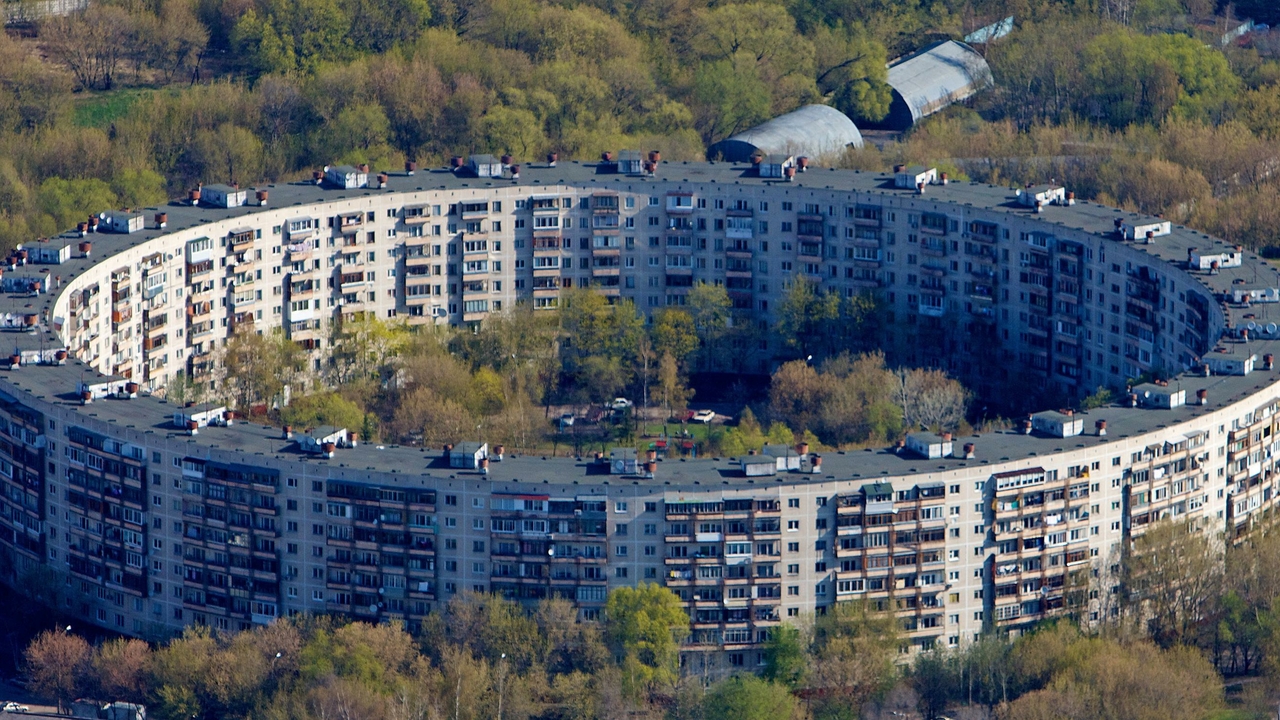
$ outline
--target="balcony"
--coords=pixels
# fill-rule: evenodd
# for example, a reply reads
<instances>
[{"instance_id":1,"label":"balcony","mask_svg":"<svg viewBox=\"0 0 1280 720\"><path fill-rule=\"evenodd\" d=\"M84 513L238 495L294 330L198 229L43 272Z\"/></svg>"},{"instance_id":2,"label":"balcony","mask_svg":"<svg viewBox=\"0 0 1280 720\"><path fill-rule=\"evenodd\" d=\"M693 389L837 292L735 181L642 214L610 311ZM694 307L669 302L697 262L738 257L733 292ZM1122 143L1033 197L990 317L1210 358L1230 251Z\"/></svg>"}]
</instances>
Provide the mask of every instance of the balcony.
<instances>
[{"instance_id":1,"label":"balcony","mask_svg":"<svg viewBox=\"0 0 1280 720\"><path fill-rule=\"evenodd\" d=\"M600 193L592 195L591 204L593 214L617 214L619 210L618 194L614 193Z\"/></svg>"},{"instance_id":2,"label":"balcony","mask_svg":"<svg viewBox=\"0 0 1280 720\"><path fill-rule=\"evenodd\" d=\"M227 267L233 267L242 272L252 268L255 262L255 257L252 250L245 251L236 253L227 260Z\"/></svg>"},{"instance_id":3,"label":"balcony","mask_svg":"<svg viewBox=\"0 0 1280 720\"><path fill-rule=\"evenodd\" d=\"M534 196L528 200L528 208L535 214L558 213L561 203L559 196Z\"/></svg>"},{"instance_id":4,"label":"balcony","mask_svg":"<svg viewBox=\"0 0 1280 720\"><path fill-rule=\"evenodd\" d=\"M457 208L462 218L479 218L486 217L489 213L489 203L484 201L475 200L461 203L458 204Z\"/></svg>"},{"instance_id":5,"label":"balcony","mask_svg":"<svg viewBox=\"0 0 1280 720\"><path fill-rule=\"evenodd\" d=\"M852 219L855 225L870 227L880 227L881 223L881 211L877 208L856 208Z\"/></svg>"},{"instance_id":6,"label":"balcony","mask_svg":"<svg viewBox=\"0 0 1280 720\"><path fill-rule=\"evenodd\" d=\"M250 311L235 314L229 321L229 331L236 332L253 329L255 318L255 313Z\"/></svg>"},{"instance_id":7,"label":"balcony","mask_svg":"<svg viewBox=\"0 0 1280 720\"><path fill-rule=\"evenodd\" d=\"M944 257L947 253L947 249L945 240L934 238L922 238L920 244L920 248L922 255L936 257Z\"/></svg>"},{"instance_id":8,"label":"balcony","mask_svg":"<svg viewBox=\"0 0 1280 720\"><path fill-rule=\"evenodd\" d=\"M822 258L823 243L819 242L808 242L802 241L797 244L797 252L798 258L802 261L820 261Z\"/></svg>"},{"instance_id":9,"label":"balcony","mask_svg":"<svg viewBox=\"0 0 1280 720\"><path fill-rule=\"evenodd\" d=\"M420 225L429 221L431 217L429 206L425 205L412 205L404 207L402 221L407 225Z\"/></svg>"},{"instance_id":10,"label":"balcony","mask_svg":"<svg viewBox=\"0 0 1280 720\"><path fill-rule=\"evenodd\" d=\"M298 262L311 258L313 253L313 245L309 242L293 242L285 246L285 250L287 254L287 260L290 262Z\"/></svg>"},{"instance_id":11,"label":"balcony","mask_svg":"<svg viewBox=\"0 0 1280 720\"><path fill-rule=\"evenodd\" d=\"M240 253L246 251L253 245L255 238L255 231L251 229L241 229L233 230L228 237L228 243L232 253Z\"/></svg>"},{"instance_id":12,"label":"balcony","mask_svg":"<svg viewBox=\"0 0 1280 720\"><path fill-rule=\"evenodd\" d=\"M796 232L798 237L820 239L824 238L824 216L820 214L810 213L802 213L797 215Z\"/></svg>"},{"instance_id":13,"label":"balcony","mask_svg":"<svg viewBox=\"0 0 1280 720\"><path fill-rule=\"evenodd\" d=\"M561 247L561 235L557 232L541 232L535 230L534 237L532 241L532 248L535 256L550 255L552 254L559 255Z\"/></svg>"}]
</instances>

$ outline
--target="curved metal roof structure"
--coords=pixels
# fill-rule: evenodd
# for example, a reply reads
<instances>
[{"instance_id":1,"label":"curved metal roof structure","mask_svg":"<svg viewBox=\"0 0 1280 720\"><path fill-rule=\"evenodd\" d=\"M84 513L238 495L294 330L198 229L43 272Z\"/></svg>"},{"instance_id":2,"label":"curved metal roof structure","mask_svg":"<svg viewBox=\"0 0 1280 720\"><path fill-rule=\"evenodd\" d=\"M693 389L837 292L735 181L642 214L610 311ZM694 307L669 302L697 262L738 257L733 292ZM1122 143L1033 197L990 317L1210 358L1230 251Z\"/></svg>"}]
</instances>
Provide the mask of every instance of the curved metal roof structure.
<instances>
[{"instance_id":1,"label":"curved metal roof structure","mask_svg":"<svg viewBox=\"0 0 1280 720\"><path fill-rule=\"evenodd\" d=\"M841 153L849 146L860 148L863 143L862 136L852 120L840 111L825 105L811 104L780 116L760 125L714 144L708 150L707 158L738 162L749 162L754 154L787 154L814 158Z\"/></svg>"},{"instance_id":2,"label":"curved metal roof structure","mask_svg":"<svg viewBox=\"0 0 1280 720\"><path fill-rule=\"evenodd\" d=\"M887 82L893 90L893 99L889 115L875 126L896 130L906 130L923 118L956 102L963 100L992 85L993 81L989 65L971 46L955 41L945 41L913 54L888 68Z\"/></svg>"}]
</instances>

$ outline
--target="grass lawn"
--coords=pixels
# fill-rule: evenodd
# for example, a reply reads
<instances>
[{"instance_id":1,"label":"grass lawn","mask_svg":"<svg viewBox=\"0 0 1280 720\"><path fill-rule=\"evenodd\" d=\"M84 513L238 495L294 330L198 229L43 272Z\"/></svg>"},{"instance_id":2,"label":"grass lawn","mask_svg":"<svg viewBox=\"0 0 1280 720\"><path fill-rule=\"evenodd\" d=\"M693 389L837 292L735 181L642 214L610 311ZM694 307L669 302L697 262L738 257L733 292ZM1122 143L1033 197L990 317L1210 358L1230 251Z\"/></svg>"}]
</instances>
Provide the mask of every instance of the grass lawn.
<instances>
[{"instance_id":1,"label":"grass lawn","mask_svg":"<svg viewBox=\"0 0 1280 720\"><path fill-rule=\"evenodd\" d=\"M150 94L153 90L142 88L135 88L96 93L86 93L79 96L74 104L73 121L77 127L90 127L104 129L112 123L125 115L134 103Z\"/></svg>"},{"instance_id":2,"label":"grass lawn","mask_svg":"<svg viewBox=\"0 0 1280 720\"><path fill-rule=\"evenodd\" d=\"M698 423L686 423L684 426L695 441L701 442L706 440L710 431L710 426ZM645 426L643 432L652 437L660 437L663 433L664 425L660 423L650 423ZM679 423L668 423L664 426L669 437L678 437L683 429Z\"/></svg>"}]
</instances>

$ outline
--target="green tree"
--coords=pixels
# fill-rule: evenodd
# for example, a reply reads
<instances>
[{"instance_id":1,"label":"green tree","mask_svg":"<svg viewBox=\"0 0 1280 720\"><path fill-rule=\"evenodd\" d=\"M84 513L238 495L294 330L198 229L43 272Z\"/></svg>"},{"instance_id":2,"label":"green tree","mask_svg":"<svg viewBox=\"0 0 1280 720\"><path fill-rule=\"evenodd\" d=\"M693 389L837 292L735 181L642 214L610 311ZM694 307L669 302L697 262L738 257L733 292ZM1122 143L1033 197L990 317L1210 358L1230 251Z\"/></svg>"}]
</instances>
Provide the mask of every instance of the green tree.
<instances>
[{"instance_id":1,"label":"green tree","mask_svg":"<svg viewBox=\"0 0 1280 720\"><path fill-rule=\"evenodd\" d=\"M684 367L689 357L698 349L699 341L694 320L689 312L680 308L664 308L653 314L650 330L654 351L658 356L669 355Z\"/></svg>"},{"instance_id":2,"label":"green tree","mask_svg":"<svg viewBox=\"0 0 1280 720\"><path fill-rule=\"evenodd\" d=\"M695 71L693 95L698 107L695 121L704 142L710 144L760 123L768 118L772 105L772 95L753 59L744 53L704 63Z\"/></svg>"},{"instance_id":3,"label":"green tree","mask_svg":"<svg viewBox=\"0 0 1280 720\"><path fill-rule=\"evenodd\" d=\"M573 391L589 401L602 403L631 382L639 353L641 337L644 333L643 320L632 303L627 300L612 304L599 292L586 288L576 290L562 298L563 307L560 313L561 336L566 340L561 352L565 374Z\"/></svg>"},{"instance_id":4,"label":"green tree","mask_svg":"<svg viewBox=\"0 0 1280 720\"><path fill-rule=\"evenodd\" d=\"M892 98L892 89L887 85L886 49L860 26L846 27L819 26L813 33L817 72L816 80L818 89L828 100L832 106L854 119L878 122L888 114Z\"/></svg>"},{"instance_id":5,"label":"green tree","mask_svg":"<svg viewBox=\"0 0 1280 720\"><path fill-rule=\"evenodd\" d=\"M913 662L910 674L911 684L917 695L917 706L921 715L924 720L935 720L942 716L952 698L956 696L959 683L959 667L955 657L940 648L936 648L918 654Z\"/></svg>"},{"instance_id":6,"label":"green tree","mask_svg":"<svg viewBox=\"0 0 1280 720\"><path fill-rule=\"evenodd\" d=\"M37 193L37 205L41 212L51 217L59 228L68 228L92 215L118 208L118 199L107 183L97 179L66 179L53 177L42 182Z\"/></svg>"},{"instance_id":7,"label":"green tree","mask_svg":"<svg viewBox=\"0 0 1280 720\"><path fill-rule=\"evenodd\" d=\"M300 428L310 428L322 425L330 425L354 431L365 428L366 413L357 404L335 392L320 392L293 399L280 413L282 422Z\"/></svg>"},{"instance_id":8,"label":"green tree","mask_svg":"<svg viewBox=\"0 0 1280 720\"><path fill-rule=\"evenodd\" d=\"M803 275L795 275L778 310L776 329L786 344L796 356L835 356L844 350L863 350L876 333L877 303L871 296L865 295L844 299L837 293L822 289L816 282Z\"/></svg>"},{"instance_id":9,"label":"green tree","mask_svg":"<svg viewBox=\"0 0 1280 720\"><path fill-rule=\"evenodd\" d=\"M678 669L678 646L690 634L689 618L683 609L679 597L664 587L653 583L641 583L634 588L622 587L610 591L605 609L606 633L617 657L624 661L624 670L634 691L639 691L657 684L668 684L676 680Z\"/></svg>"},{"instance_id":10,"label":"green tree","mask_svg":"<svg viewBox=\"0 0 1280 720\"><path fill-rule=\"evenodd\" d=\"M399 45L414 42L426 28L431 15L429 3L424 0L343 0L343 11L351 20L349 39L357 49L377 53L384 53Z\"/></svg>"},{"instance_id":11,"label":"green tree","mask_svg":"<svg viewBox=\"0 0 1280 720\"><path fill-rule=\"evenodd\" d=\"M727 428L717 441L723 455L740 456L745 455L751 450L758 450L762 448L765 442L764 433L751 408L744 408L741 413L736 427Z\"/></svg>"},{"instance_id":12,"label":"green tree","mask_svg":"<svg viewBox=\"0 0 1280 720\"><path fill-rule=\"evenodd\" d=\"M376 167L388 167L396 156L390 145L390 123L382 106L372 102L351 104L341 109L337 114L321 131L320 150L328 156L351 162L367 163Z\"/></svg>"},{"instance_id":13,"label":"green tree","mask_svg":"<svg viewBox=\"0 0 1280 720\"><path fill-rule=\"evenodd\" d=\"M1089 115L1117 127L1122 127L1134 122L1158 122L1171 112L1184 117L1216 118L1240 85L1222 54L1185 35L1173 34L1142 35L1123 30L1116 30L1097 36L1083 50L1082 59Z\"/></svg>"},{"instance_id":14,"label":"green tree","mask_svg":"<svg viewBox=\"0 0 1280 720\"><path fill-rule=\"evenodd\" d=\"M1094 392L1081 401L1081 409L1088 410L1100 408L1108 406L1112 401L1112 393L1109 389L1099 386Z\"/></svg>"},{"instance_id":15,"label":"green tree","mask_svg":"<svg viewBox=\"0 0 1280 720\"><path fill-rule=\"evenodd\" d=\"M275 73L292 72L297 66L293 39L290 35L281 36L269 17L262 17L255 8L250 7L236 22L231 33L231 44L242 67L254 78Z\"/></svg>"},{"instance_id":16,"label":"green tree","mask_svg":"<svg viewBox=\"0 0 1280 720\"><path fill-rule=\"evenodd\" d=\"M784 685L750 675L737 675L714 685L707 694L704 703L704 717L708 720L787 720L797 714L797 704L789 689Z\"/></svg>"},{"instance_id":17,"label":"green tree","mask_svg":"<svg viewBox=\"0 0 1280 720\"><path fill-rule=\"evenodd\" d=\"M806 671L806 654L799 629L790 624L784 624L773 628L764 646L766 664L763 673L765 678L794 688L802 682Z\"/></svg>"},{"instance_id":18,"label":"green tree","mask_svg":"<svg viewBox=\"0 0 1280 720\"><path fill-rule=\"evenodd\" d=\"M484 146L492 152L513 154L515 158L532 159L548 143L540 121L531 111L521 108L511 108L499 104L490 107L481 120L480 132L484 139Z\"/></svg>"},{"instance_id":19,"label":"green tree","mask_svg":"<svg viewBox=\"0 0 1280 720\"><path fill-rule=\"evenodd\" d=\"M719 350L731 316L732 302L724 286L703 282L697 282L687 296L688 308L699 343L701 364L704 369L716 363Z\"/></svg>"},{"instance_id":20,"label":"green tree","mask_svg":"<svg viewBox=\"0 0 1280 720\"><path fill-rule=\"evenodd\" d=\"M116 194L120 203L127 207L137 208L163 204L167 198L165 187L165 178L150 169L134 169L126 168L117 172L111 181L111 188Z\"/></svg>"}]
</instances>

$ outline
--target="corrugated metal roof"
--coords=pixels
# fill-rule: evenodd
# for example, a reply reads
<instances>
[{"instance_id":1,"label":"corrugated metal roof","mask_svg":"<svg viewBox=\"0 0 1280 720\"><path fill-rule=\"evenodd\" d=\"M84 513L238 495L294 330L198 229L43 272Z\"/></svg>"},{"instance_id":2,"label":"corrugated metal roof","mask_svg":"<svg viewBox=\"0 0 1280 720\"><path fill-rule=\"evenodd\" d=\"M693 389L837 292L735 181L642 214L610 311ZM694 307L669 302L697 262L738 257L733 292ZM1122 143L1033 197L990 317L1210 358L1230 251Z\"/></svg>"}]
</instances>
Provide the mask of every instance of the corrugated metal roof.
<instances>
[{"instance_id":1,"label":"corrugated metal roof","mask_svg":"<svg viewBox=\"0 0 1280 720\"><path fill-rule=\"evenodd\" d=\"M841 154L847 146L862 147L862 136L852 120L840 111L825 105L812 104L775 118L761 125L714 144L708 150L708 159L722 158L734 162L748 162L755 153L807 156L816 160L823 156Z\"/></svg>"},{"instance_id":2,"label":"corrugated metal roof","mask_svg":"<svg viewBox=\"0 0 1280 720\"><path fill-rule=\"evenodd\" d=\"M887 82L895 93L895 105L900 98L910 113L910 124L914 124L924 117L962 100L991 85L993 81L990 68L984 58L967 45L954 41L945 41L917 53L893 65L888 69ZM890 119L896 119L892 110Z\"/></svg>"}]
</instances>

